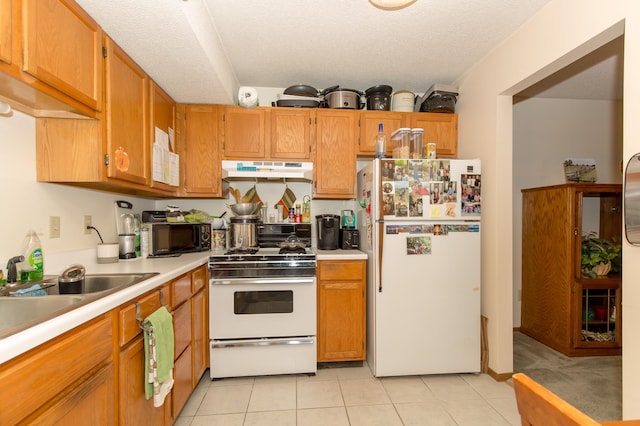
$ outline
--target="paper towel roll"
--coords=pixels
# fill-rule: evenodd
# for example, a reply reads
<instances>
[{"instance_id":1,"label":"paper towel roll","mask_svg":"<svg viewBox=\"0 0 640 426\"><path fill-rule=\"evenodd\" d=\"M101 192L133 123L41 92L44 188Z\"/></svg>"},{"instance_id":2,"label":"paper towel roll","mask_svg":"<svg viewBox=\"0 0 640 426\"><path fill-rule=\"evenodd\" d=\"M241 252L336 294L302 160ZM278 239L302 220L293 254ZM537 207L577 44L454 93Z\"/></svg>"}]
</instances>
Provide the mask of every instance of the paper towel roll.
<instances>
[{"instance_id":1,"label":"paper towel roll","mask_svg":"<svg viewBox=\"0 0 640 426\"><path fill-rule=\"evenodd\" d=\"M243 87L245 86L239 88L238 97L238 101L239 105L245 107L249 108L254 107L258 105L258 94L256 89L251 87Z\"/></svg>"}]
</instances>

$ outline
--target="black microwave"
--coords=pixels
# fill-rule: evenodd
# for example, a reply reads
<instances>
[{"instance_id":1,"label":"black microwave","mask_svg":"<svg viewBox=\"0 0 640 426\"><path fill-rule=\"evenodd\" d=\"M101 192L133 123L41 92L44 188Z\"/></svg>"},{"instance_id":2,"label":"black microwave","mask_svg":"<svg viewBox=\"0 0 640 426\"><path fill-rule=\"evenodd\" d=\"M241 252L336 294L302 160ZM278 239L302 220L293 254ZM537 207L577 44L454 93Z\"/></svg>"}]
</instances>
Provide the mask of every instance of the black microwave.
<instances>
[{"instance_id":1,"label":"black microwave","mask_svg":"<svg viewBox=\"0 0 640 426\"><path fill-rule=\"evenodd\" d=\"M211 223L165 223L146 223L142 226L148 229L148 250L150 256L156 256L205 251L211 250Z\"/></svg>"}]
</instances>

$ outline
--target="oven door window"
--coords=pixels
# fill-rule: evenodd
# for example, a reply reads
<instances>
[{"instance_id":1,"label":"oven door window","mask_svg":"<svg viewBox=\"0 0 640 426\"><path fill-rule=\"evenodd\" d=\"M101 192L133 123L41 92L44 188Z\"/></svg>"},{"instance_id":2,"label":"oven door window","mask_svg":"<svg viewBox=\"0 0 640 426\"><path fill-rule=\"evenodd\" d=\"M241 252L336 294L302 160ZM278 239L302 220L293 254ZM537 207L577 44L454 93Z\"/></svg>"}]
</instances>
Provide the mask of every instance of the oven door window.
<instances>
[{"instance_id":1,"label":"oven door window","mask_svg":"<svg viewBox=\"0 0 640 426\"><path fill-rule=\"evenodd\" d=\"M279 291L238 291L234 292L234 314L239 315L292 313L294 303L292 290L283 290Z\"/></svg>"}]
</instances>

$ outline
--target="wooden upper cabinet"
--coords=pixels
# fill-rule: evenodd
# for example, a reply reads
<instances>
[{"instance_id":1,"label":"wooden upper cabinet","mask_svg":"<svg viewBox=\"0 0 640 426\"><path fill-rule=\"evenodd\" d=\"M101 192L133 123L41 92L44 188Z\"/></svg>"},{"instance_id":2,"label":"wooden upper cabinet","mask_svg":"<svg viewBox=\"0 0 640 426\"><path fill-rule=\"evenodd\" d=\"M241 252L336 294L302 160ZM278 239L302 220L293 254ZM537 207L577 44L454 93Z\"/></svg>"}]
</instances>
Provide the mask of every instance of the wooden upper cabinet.
<instances>
[{"instance_id":1,"label":"wooden upper cabinet","mask_svg":"<svg viewBox=\"0 0 640 426\"><path fill-rule=\"evenodd\" d=\"M148 77L142 69L118 46L110 39L106 37L106 77L105 81L106 89L106 134L107 152L109 157L108 172L108 177L140 184L148 184L150 179L150 155L148 131L148 94L149 84Z\"/></svg>"},{"instance_id":2,"label":"wooden upper cabinet","mask_svg":"<svg viewBox=\"0 0 640 426\"><path fill-rule=\"evenodd\" d=\"M359 155L375 156L376 152L375 138L378 133L378 124L383 123L383 131L387 136L387 140L386 153L387 157L391 157L393 145L391 138L392 133L399 128L407 126L405 114L394 112L366 111L362 111L360 117L360 136L358 150Z\"/></svg>"},{"instance_id":3,"label":"wooden upper cabinet","mask_svg":"<svg viewBox=\"0 0 640 426\"><path fill-rule=\"evenodd\" d=\"M220 107L212 105L182 105L178 105L177 137L180 147L179 151L182 180L180 195L187 197L222 197L221 172L221 150L218 141L218 131Z\"/></svg>"},{"instance_id":4,"label":"wooden upper cabinet","mask_svg":"<svg viewBox=\"0 0 640 426\"><path fill-rule=\"evenodd\" d=\"M12 60L12 0L0 0L0 61L2 61L10 64Z\"/></svg>"},{"instance_id":5,"label":"wooden upper cabinet","mask_svg":"<svg viewBox=\"0 0 640 426\"><path fill-rule=\"evenodd\" d=\"M160 87L154 81L150 80L150 98L149 105L150 127L149 125L150 172L152 177L153 163L153 147L155 140L156 129L160 130L171 137L175 138L175 124L176 102ZM155 181L151 176L150 183L150 187L173 193L177 191L177 187L163 182ZM172 152L176 152L176 143L174 138L172 147L170 142L169 148Z\"/></svg>"},{"instance_id":6,"label":"wooden upper cabinet","mask_svg":"<svg viewBox=\"0 0 640 426\"><path fill-rule=\"evenodd\" d=\"M437 158L453 158L457 157L457 138L458 114L440 113L409 113L409 127L414 128L424 128L423 143L436 142L436 148Z\"/></svg>"},{"instance_id":7,"label":"wooden upper cabinet","mask_svg":"<svg viewBox=\"0 0 640 426\"><path fill-rule=\"evenodd\" d=\"M311 153L312 129L311 123L313 111L311 109L297 108L275 108L270 112L271 120L271 133L269 158L276 159L309 160Z\"/></svg>"},{"instance_id":8,"label":"wooden upper cabinet","mask_svg":"<svg viewBox=\"0 0 640 426\"><path fill-rule=\"evenodd\" d=\"M35 77L95 110L100 110L102 93L102 44L103 32L96 22L73 1L63 0L23 0L23 70ZM1 31L6 31L3 24Z\"/></svg>"},{"instance_id":9,"label":"wooden upper cabinet","mask_svg":"<svg viewBox=\"0 0 640 426\"><path fill-rule=\"evenodd\" d=\"M330 109L319 109L316 114L316 137L313 194L314 198L329 198L342 199L355 198L357 125L357 115L350 110Z\"/></svg>"},{"instance_id":10,"label":"wooden upper cabinet","mask_svg":"<svg viewBox=\"0 0 640 426\"><path fill-rule=\"evenodd\" d=\"M266 138L269 133L266 117L267 111L263 108L245 108L233 106L225 106L222 115L223 124L222 128L221 137L224 142L224 158L229 159L261 159L265 158L265 152Z\"/></svg>"}]
</instances>

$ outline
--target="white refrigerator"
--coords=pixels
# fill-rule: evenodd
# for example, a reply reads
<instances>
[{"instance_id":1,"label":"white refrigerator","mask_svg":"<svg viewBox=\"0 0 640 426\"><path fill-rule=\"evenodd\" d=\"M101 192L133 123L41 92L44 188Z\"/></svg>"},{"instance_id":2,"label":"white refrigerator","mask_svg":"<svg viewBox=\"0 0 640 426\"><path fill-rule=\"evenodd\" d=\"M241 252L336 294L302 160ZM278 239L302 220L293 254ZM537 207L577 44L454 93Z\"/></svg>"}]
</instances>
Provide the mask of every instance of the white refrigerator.
<instances>
[{"instance_id":1,"label":"white refrigerator","mask_svg":"<svg viewBox=\"0 0 640 426\"><path fill-rule=\"evenodd\" d=\"M480 278L480 249L481 177L480 160L423 160L375 159L358 172L358 227L360 235L360 248L368 254L367 279L367 360L375 377L479 372L481 363Z\"/></svg>"}]
</instances>

